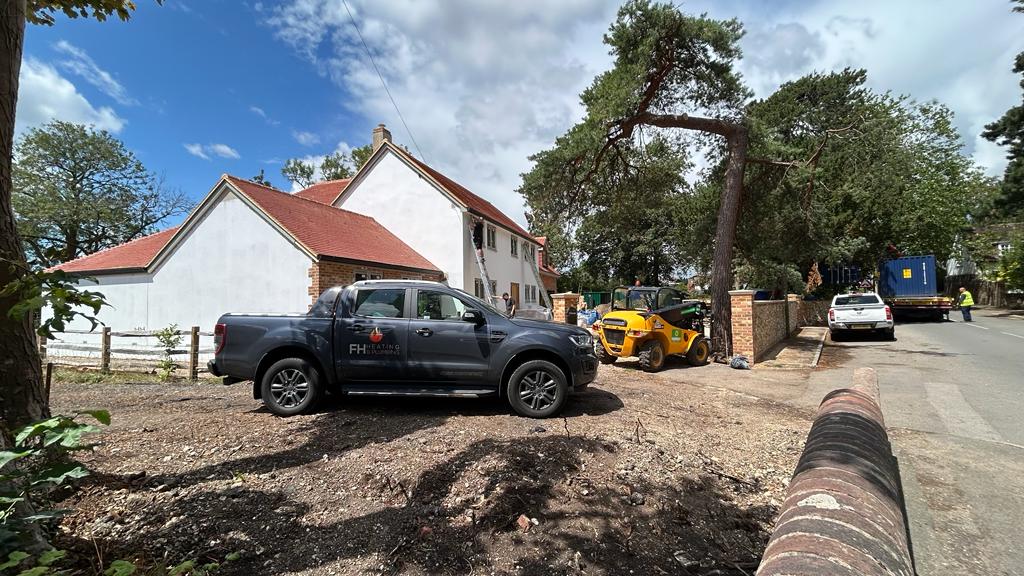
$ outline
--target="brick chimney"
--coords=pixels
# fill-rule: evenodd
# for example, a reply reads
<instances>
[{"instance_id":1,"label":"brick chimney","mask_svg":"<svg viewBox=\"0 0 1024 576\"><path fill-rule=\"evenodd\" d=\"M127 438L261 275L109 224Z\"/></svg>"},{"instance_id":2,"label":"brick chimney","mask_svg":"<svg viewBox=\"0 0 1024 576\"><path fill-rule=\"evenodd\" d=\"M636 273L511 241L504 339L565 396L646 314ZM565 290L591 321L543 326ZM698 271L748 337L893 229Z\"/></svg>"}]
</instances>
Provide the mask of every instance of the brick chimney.
<instances>
[{"instance_id":1,"label":"brick chimney","mask_svg":"<svg viewBox=\"0 0 1024 576\"><path fill-rule=\"evenodd\" d=\"M372 134L372 147L375 152L386 141L391 143L392 139L390 131L386 129L385 125L382 123L373 129Z\"/></svg>"}]
</instances>

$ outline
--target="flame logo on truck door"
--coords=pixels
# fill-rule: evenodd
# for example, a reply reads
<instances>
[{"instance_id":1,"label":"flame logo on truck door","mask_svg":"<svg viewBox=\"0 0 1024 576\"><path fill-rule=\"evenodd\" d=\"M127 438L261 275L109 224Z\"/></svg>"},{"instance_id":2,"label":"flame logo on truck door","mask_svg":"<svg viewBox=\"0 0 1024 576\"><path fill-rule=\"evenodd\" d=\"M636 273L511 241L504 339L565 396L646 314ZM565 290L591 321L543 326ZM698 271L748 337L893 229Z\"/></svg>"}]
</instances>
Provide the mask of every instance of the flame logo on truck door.
<instances>
[{"instance_id":1,"label":"flame logo on truck door","mask_svg":"<svg viewBox=\"0 0 1024 576\"><path fill-rule=\"evenodd\" d=\"M369 334L369 339L373 344L379 343L383 339L383 335L379 328L375 327Z\"/></svg>"}]
</instances>

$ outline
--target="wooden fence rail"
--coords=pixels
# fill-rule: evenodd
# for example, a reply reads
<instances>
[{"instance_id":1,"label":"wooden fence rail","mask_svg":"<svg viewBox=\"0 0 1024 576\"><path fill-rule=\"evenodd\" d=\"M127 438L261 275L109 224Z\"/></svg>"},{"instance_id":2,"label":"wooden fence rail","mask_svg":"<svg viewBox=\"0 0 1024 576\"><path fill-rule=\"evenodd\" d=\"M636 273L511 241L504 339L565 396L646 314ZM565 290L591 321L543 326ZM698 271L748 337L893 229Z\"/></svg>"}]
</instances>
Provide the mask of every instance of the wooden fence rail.
<instances>
[{"instance_id":1,"label":"wooden fence rail","mask_svg":"<svg viewBox=\"0 0 1024 576\"><path fill-rule=\"evenodd\" d=\"M108 373L111 369L111 353L121 355L150 356L164 354L170 356L187 355L188 374L191 381L197 380L200 366L199 353L214 353L214 347L200 348L200 336L213 336L213 332L204 332L196 325L187 330L177 330L175 335L189 335L187 348L166 349L157 347L137 348L113 348L111 342L113 337L124 338L149 338L156 337L159 331L142 330L122 331L112 331L109 327L105 327L99 332L88 330L63 330L62 334L100 335L100 344L78 343L59 343L59 349L66 350L99 353L101 371ZM45 360L49 355L46 338L39 338L39 356ZM56 350L57 344L50 347Z\"/></svg>"}]
</instances>

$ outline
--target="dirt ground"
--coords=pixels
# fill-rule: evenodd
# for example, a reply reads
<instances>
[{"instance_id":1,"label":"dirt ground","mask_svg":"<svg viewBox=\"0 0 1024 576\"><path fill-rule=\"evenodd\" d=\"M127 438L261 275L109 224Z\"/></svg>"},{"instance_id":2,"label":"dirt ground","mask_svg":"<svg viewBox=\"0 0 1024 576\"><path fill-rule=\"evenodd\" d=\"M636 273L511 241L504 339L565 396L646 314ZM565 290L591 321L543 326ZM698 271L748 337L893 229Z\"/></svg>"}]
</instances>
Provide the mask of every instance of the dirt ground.
<instances>
[{"instance_id":1,"label":"dirt ground","mask_svg":"<svg viewBox=\"0 0 1024 576\"><path fill-rule=\"evenodd\" d=\"M672 378L646 374L629 362L603 367L596 383L570 401L563 417L541 421L516 417L498 400L334 398L316 414L286 419L273 416L252 399L250 385L54 383L53 412L108 407L115 422L99 436L97 449L80 457L95 473L61 505L76 510L62 522L59 545L77 550L97 564L125 557L149 563L220 559L237 552L241 559L223 565L226 574L753 574L810 424L808 414L779 404L703 385L702 368L672 367Z\"/></svg>"}]
</instances>

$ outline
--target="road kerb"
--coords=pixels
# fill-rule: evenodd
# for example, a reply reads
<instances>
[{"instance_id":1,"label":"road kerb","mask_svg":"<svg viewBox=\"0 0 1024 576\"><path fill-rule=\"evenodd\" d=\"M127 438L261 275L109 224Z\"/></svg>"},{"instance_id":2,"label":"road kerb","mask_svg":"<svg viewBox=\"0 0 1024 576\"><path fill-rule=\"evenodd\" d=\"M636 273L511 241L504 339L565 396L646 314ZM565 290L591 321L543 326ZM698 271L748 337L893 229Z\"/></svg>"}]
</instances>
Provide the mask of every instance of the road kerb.
<instances>
[{"instance_id":1,"label":"road kerb","mask_svg":"<svg viewBox=\"0 0 1024 576\"><path fill-rule=\"evenodd\" d=\"M819 362L822 351L829 333L827 330L823 332L815 353L814 358L811 364L811 368L816 368Z\"/></svg>"}]
</instances>

